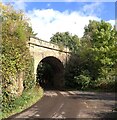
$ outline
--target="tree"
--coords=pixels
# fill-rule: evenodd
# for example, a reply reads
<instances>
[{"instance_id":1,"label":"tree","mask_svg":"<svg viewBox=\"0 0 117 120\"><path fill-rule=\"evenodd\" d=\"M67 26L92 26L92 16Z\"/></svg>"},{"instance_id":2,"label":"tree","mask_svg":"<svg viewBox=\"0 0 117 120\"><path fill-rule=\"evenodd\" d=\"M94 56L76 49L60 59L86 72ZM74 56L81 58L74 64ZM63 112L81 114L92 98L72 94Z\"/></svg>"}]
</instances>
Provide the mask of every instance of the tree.
<instances>
[{"instance_id":1,"label":"tree","mask_svg":"<svg viewBox=\"0 0 117 120\"><path fill-rule=\"evenodd\" d=\"M89 22L88 26L85 26L84 30L84 34L80 41L80 45L77 50L76 48L75 56L72 55L66 68L66 80L67 85L74 87L80 88L81 89L87 87L91 87L95 88L96 87L107 88L109 89L114 87L116 77L117 77L117 53L117 32L114 27L110 26L112 25L104 21L99 22L97 21L89 21Z\"/></svg>"},{"instance_id":2,"label":"tree","mask_svg":"<svg viewBox=\"0 0 117 120\"><path fill-rule=\"evenodd\" d=\"M28 19L26 18L25 14L21 11L17 11L10 5L4 5L0 3L0 7L2 12L2 15L0 16L2 20L2 52L1 56L2 62L2 84L3 102L3 108L7 105L13 100L17 97L21 95L23 91L23 89L30 88L35 84L32 65L33 66L32 58L30 55L29 50L27 46L28 45L27 43L31 34L32 36L33 34L32 28L29 25Z\"/></svg>"},{"instance_id":3,"label":"tree","mask_svg":"<svg viewBox=\"0 0 117 120\"><path fill-rule=\"evenodd\" d=\"M90 51L92 55L91 59L97 64L99 73L98 79L99 77L99 81L103 79L106 82L103 84L107 84L105 83L112 80L115 80L113 76L116 76L117 74L115 71L116 67L115 68L117 61L117 32L114 27L110 26L112 25L104 21L99 22L95 21L89 21L89 25L85 27L85 30L83 38L84 39L90 42L91 47Z\"/></svg>"},{"instance_id":4,"label":"tree","mask_svg":"<svg viewBox=\"0 0 117 120\"><path fill-rule=\"evenodd\" d=\"M68 32L66 32L60 33L58 32L55 34L50 38L52 40L49 42L55 43L59 45L61 48L61 46L64 47L64 46L69 48L71 51L75 52L79 45L80 45L80 41L77 35L73 35Z\"/></svg>"},{"instance_id":5,"label":"tree","mask_svg":"<svg viewBox=\"0 0 117 120\"><path fill-rule=\"evenodd\" d=\"M100 62L101 65L102 63L102 65L111 67L111 66L115 65L115 64L117 61L117 51L116 53L117 49L117 31L113 28L112 27L110 24L103 21L99 22L94 21L90 21L89 25L86 27L85 28L84 38L87 39L89 39L92 46L91 50L92 50L95 55L94 58L95 60Z\"/></svg>"}]
</instances>

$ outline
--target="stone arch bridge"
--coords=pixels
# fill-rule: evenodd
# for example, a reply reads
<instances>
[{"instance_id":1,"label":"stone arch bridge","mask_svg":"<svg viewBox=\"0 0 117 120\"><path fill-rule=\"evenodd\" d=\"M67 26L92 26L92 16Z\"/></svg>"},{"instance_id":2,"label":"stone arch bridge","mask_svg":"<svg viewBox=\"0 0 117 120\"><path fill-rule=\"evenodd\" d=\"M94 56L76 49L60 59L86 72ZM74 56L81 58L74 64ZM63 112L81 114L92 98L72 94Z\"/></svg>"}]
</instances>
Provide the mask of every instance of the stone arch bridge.
<instances>
[{"instance_id":1,"label":"stone arch bridge","mask_svg":"<svg viewBox=\"0 0 117 120\"><path fill-rule=\"evenodd\" d=\"M52 43L41 40L40 39L35 37L31 37L28 44L29 44L29 46L30 52L34 59L34 71L35 79L37 79L37 75L39 74L38 72L38 68L40 63L45 63L50 65L52 69L52 72L46 70L44 74L45 74L45 78L44 76L43 81L44 83L44 79L46 79L45 82L45 86L48 86L51 82L51 86L57 88L63 87L64 85L64 69L67 62L70 56L70 52L68 48L67 47L63 48L61 48L57 45L56 44L52 44Z\"/></svg>"}]
</instances>

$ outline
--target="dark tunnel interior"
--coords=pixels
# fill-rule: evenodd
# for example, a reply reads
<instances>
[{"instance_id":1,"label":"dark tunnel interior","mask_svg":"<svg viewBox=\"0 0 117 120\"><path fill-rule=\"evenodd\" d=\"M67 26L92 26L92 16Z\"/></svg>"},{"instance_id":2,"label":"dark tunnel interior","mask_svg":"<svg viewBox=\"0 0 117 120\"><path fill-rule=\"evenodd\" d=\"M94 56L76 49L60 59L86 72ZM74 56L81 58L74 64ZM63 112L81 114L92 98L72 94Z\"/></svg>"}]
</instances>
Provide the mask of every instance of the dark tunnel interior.
<instances>
[{"instance_id":1,"label":"dark tunnel interior","mask_svg":"<svg viewBox=\"0 0 117 120\"><path fill-rule=\"evenodd\" d=\"M56 89L62 87L64 84L64 67L62 62L58 59L54 57L50 56L49 57L45 57L45 58L41 60L37 68L37 81L42 88L47 89Z\"/></svg>"}]
</instances>

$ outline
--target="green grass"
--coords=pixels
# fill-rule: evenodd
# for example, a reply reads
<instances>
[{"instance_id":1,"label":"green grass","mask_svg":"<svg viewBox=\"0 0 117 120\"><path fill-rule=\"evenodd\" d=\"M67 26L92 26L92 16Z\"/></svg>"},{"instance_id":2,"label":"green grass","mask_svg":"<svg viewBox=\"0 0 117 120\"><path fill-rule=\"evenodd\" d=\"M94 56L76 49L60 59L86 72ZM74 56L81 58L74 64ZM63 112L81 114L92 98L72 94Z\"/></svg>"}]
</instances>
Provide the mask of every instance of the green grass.
<instances>
[{"instance_id":1,"label":"green grass","mask_svg":"<svg viewBox=\"0 0 117 120\"><path fill-rule=\"evenodd\" d=\"M10 102L10 106L11 106L13 107L9 107L4 113L3 111L1 115L0 113L0 119L3 119L8 117L12 115L20 112L36 103L43 95L43 89L40 87L37 86L33 88L28 90L25 90L21 96L11 103Z\"/></svg>"}]
</instances>

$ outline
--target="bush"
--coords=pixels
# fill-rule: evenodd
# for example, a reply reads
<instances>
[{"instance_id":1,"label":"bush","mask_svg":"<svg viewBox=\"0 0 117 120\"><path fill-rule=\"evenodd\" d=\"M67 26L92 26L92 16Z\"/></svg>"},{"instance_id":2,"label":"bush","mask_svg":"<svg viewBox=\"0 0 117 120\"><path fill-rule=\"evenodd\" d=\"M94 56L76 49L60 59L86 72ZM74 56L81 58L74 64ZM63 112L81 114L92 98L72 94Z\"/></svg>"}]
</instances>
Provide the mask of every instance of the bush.
<instances>
[{"instance_id":1,"label":"bush","mask_svg":"<svg viewBox=\"0 0 117 120\"><path fill-rule=\"evenodd\" d=\"M85 89L89 87L90 79L90 77L85 75L78 75L80 76L75 76L74 79L77 84L78 88L81 89Z\"/></svg>"},{"instance_id":2,"label":"bush","mask_svg":"<svg viewBox=\"0 0 117 120\"><path fill-rule=\"evenodd\" d=\"M37 86L34 86L36 87L30 89L24 90L23 94L19 97L17 98L13 101L9 102L9 104L3 104L4 106L2 109L2 114L0 114L0 119L9 117L10 116L16 113L20 112L34 104L43 96L43 89L41 87Z\"/></svg>"},{"instance_id":3,"label":"bush","mask_svg":"<svg viewBox=\"0 0 117 120\"><path fill-rule=\"evenodd\" d=\"M25 71L25 77L23 83L24 89L30 89L34 86L36 85L36 81L34 77L33 70L34 72L34 63L33 65L34 61L32 57L30 57L30 60Z\"/></svg>"},{"instance_id":4,"label":"bush","mask_svg":"<svg viewBox=\"0 0 117 120\"><path fill-rule=\"evenodd\" d=\"M33 62L30 60L32 59L27 45L29 38L31 34L32 36L33 32L30 26L29 27L29 22L23 12L14 10L12 6L10 5L2 5L0 2L0 6L2 13L0 17L0 18L2 21L2 46L1 44L2 50L1 58L2 60L2 66L1 70L2 76L2 98L3 96L2 103L2 109L7 112L7 108L10 107L14 107L14 105L8 105L12 102L17 98L22 95L23 90L25 89L32 88L35 84L33 72Z\"/></svg>"},{"instance_id":5,"label":"bush","mask_svg":"<svg viewBox=\"0 0 117 120\"><path fill-rule=\"evenodd\" d=\"M115 76L107 76L106 78L102 77L100 77L96 80L95 85L97 88L108 90L115 90Z\"/></svg>"}]
</instances>

